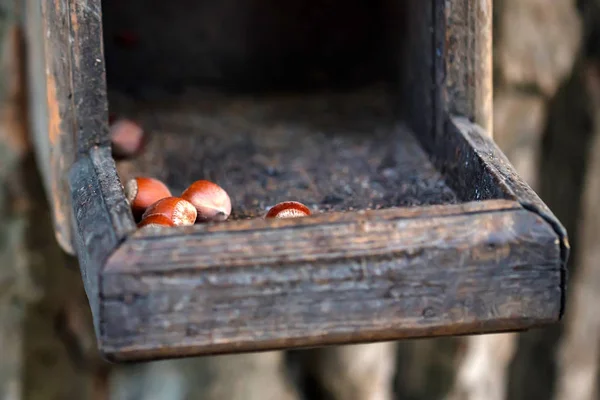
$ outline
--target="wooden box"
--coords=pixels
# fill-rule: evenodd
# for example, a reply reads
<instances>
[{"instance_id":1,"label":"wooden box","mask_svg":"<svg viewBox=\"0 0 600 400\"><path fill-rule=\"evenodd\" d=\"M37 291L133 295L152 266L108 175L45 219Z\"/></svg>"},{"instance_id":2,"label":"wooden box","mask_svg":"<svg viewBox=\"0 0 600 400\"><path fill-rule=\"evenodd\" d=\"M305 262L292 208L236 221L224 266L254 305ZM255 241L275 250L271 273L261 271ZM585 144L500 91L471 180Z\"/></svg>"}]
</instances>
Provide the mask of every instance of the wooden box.
<instances>
[{"instance_id":1,"label":"wooden box","mask_svg":"<svg viewBox=\"0 0 600 400\"><path fill-rule=\"evenodd\" d=\"M26 13L29 56L30 111L38 160L53 210L57 239L64 249L78 257L95 324L99 348L108 359L119 361L393 340L403 338L519 330L559 321L563 313L568 242L565 230L536 194L523 182L486 132L491 129L491 0L369 0L284 2L272 0L172 0L164 3L139 0L28 0ZM235 209L229 221L183 228L137 229L121 183L138 174L160 177L176 194L196 179L211 179L227 189ZM136 159L116 162L111 155L108 127L108 111L140 120L149 135L148 147ZM261 217L271 205L284 200L299 200L315 210L311 217L268 221Z\"/></svg>"}]
</instances>

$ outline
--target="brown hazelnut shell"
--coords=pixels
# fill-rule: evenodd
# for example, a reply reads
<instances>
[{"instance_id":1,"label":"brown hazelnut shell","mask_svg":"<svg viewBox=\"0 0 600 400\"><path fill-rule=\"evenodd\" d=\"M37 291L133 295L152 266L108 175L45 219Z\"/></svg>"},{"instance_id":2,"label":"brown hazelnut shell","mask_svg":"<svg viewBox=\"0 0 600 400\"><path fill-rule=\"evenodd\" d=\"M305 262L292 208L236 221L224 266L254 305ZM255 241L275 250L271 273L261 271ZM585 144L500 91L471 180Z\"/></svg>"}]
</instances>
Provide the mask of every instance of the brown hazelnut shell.
<instances>
[{"instance_id":1,"label":"brown hazelnut shell","mask_svg":"<svg viewBox=\"0 0 600 400\"><path fill-rule=\"evenodd\" d=\"M212 182L205 180L200 180L193 183L182 193L181 197L193 204L197 211L197 222L218 221L224 221L230 216L232 207L230 198L226 191L218 185Z\"/></svg>"},{"instance_id":2,"label":"brown hazelnut shell","mask_svg":"<svg viewBox=\"0 0 600 400\"><path fill-rule=\"evenodd\" d=\"M290 218L301 217L311 215L311 212L309 208L303 204L295 201L285 201L277 204L270 209L265 216L265 218Z\"/></svg>"},{"instance_id":3,"label":"brown hazelnut shell","mask_svg":"<svg viewBox=\"0 0 600 400\"><path fill-rule=\"evenodd\" d=\"M186 200L178 197L168 197L160 200L153 204L146 210L142 216L142 220L157 215L161 215L169 219L174 226L185 226L194 224L197 216L197 212L194 206Z\"/></svg>"},{"instance_id":4,"label":"brown hazelnut shell","mask_svg":"<svg viewBox=\"0 0 600 400\"><path fill-rule=\"evenodd\" d=\"M146 177L136 177L129 180L126 184L124 189L128 202L129 202L135 219L140 220L143 214L151 205L164 198L172 196L171 192L164 183L157 179Z\"/></svg>"},{"instance_id":5,"label":"brown hazelnut shell","mask_svg":"<svg viewBox=\"0 0 600 400\"><path fill-rule=\"evenodd\" d=\"M162 215L151 215L146 218L142 219L140 223L138 224L138 228L141 228L145 226L169 226L167 227L175 226L170 219Z\"/></svg>"}]
</instances>

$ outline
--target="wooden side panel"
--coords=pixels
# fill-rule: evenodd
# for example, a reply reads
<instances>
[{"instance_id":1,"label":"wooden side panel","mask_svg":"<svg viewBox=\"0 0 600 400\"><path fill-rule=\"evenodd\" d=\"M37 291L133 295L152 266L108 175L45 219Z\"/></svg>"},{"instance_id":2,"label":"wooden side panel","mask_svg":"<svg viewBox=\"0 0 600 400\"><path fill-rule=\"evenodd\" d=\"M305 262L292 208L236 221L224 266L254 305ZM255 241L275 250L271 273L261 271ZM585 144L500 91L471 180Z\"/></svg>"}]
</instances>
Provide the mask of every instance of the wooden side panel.
<instances>
[{"instance_id":1,"label":"wooden side panel","mask_svg":"<svg viewBox=\"0 0 600 400\"><path fill-rule=\"evenodd\" d=\"M485 131L492 132L493 118L492 102L493 98L492 63L492 0L453 0L445 2L445 9L437 28L445 33L444 42L444 67L445 84L443 88L443 96L447 110L450 114L463 116L483 127Z\"/></svg>"},{"instance_id":2,"label":"wooden side panel","mask_svg":"<svg viewBox=\"0 0 600 400\"><path fill-rule=\"evenodd\" d=\"M100 0L85 1L81 0L26 0L26 15L29 64L30 104L33 136L38 162L52 209L57 239L64 251L74 254L71 214L71 196L68 184L68 172L75 161L93 147L108 143L107 124L107 106L102 39Z\"/></svg>"},{"instance_id":3,"label":"wooden side panel","mask_svg":"<svg viewBox=\"0 0 600 400\"><path fill-rule=\"evenodd\" d=\"M487 131L492 130L492 103L493 93L492 70L492 0L475 1L467 0L454 0L446 1L438 0L424 1L412 0L407 3L407 14L411 16L404 21L407 39L403 46L403 57L404 65L399 68L402 81L401 89L405 96L402 100L401 109L413 130L419 134L428 149L432 149L431 143L444 140L444 122L447 114L463 116L479 124Z\"/></svg>"},{"instance_id":4,"label":"wooden side panel","mask_svg":"<svg viewBox=\"0 0 600 400\"><path fill-rule=\"evenodd\" d=\"M103 40L101 0L69 0L70 34L71 41L70 45L72 65L72 106L74 114L75 151L82 154L87 152L95 146L109 145L108 124L108 104L107 97Z\"/></svg>"},{"instance_id":5,"label":"wooden side panel","mask_svg":"<svg viewBox=\"0 0 600 400\"><path fill-rule=\"evenodd\" d=\"M100 274L108 258L124 239L127 234L133 232L136 228L132 215L116 173L116 169L109 146L90 150L90 154L82 157L73 165L69 175L73 208L74 233L76 248L80 264L80 268L86 292L94 318L97 337L101 337L98 330L101 305L100 290Z\"/></svg>"},{"instance_id":6,"label":"wooden side panel","mask_svg":"<svg viewBox=\"0 0 600 400\"><path fill-rule=\"evenodd\" d=\"M480 125L487 131L491 132L493 88L492 75L492 13L491 0L476 1L466 0L453 0L447 1L433 0L424 2L415 1L412 6L414 19L406 22L409 26L409 50L405 58L412 61L408 62L410 73L404 78L413 83L408 83L408 92L411 97L413 105L407 104L404 108L410 112L407 116L423 145L434 157L443 158L447 138L445 123L449 115L462 116ZM423 52L423 48L432 50Z\"/></svg>"},{"instance_id":7,"label":"wooden side panel","mask_svg":"<svg viewBox=\"0 0 600 400\"><path fill-rule=\"evenodd\" d=\"M167 236L135 235L122 245L110 259L103 273L100 295L102 299L100 341L103 352L113 359L142 359L215 353L225 353L332 344L367 342L413 337L482 332L525 328L559 319L561 293L560 250L554 230L538 215L513 206L492 212L469 211L463 206L444 207L456 211L429 215L429 207L422 208L420 215L407 216L403 208L352 214L351 218L335 214L306 218L299 225L286 221L265 221L255 229L236 228L237 222L231 222L231 230L205 232L200 228Z\"/></svg>"},{"instance_id":8,"label":"wooden side panel","mask_svg":"<svg viewBox=\"0 0 600 400\"><path fill-rule=\"evenodd\" d=\"M73 135L73 124L70 100L71 91L70 70L68 0L26 0L26 23L28 58L28 79L32 136L35 147L38 163L52 210L57 240L64 250L73 254L73 248L70 216L71 212L70 196L67 179L67 173L75 158Z\"/></svg>"},{"instance_id":9,"label":"wooden side panel","mask_svg":"<svg viewBox=\"0 0 600 400\"><path fill-rule=\"evenodd\" d=\"M478 125L463 117L452 117L445 123L446 140L443 145L436 148L437 157L436 164L449 178L450 185L464 201L469 201L493 198L502 198L516 200L525 208L545 219L555 231L561 248L563 309L565 300L567 273L566 267L568 259L570 247L567 233L564 227L552 212L543 202L530 186L521 179L507 158L483 129Z\"/></svg>"},{"instance_id":10,"label":"wooden side panel","mask_svg":"<svg viewBox=\"0 0 600 400\"><path fill-rule=\"evenodd\" d=\"M466 200L475 200L479 198L500 197L509 198L517 200L524 206L530 209L535 209L549 219L555 220L559 224L555 216L528 184L521 179L508 159L497 146L483 128L463 117L451 117L447 124L446 128L448 139L449 148L454 149L455 162L452 166L448 163L445 170L451 177L455 187L459 188L462 197ZM467 181L470 177L464 177L469 168L474 179L478 175L480 184L472 185L476 190L469 190ZM564 228L557 226L560 231L565 234ZM501 191L503 196L496 192Z\"/></svg>"}]
</instances>

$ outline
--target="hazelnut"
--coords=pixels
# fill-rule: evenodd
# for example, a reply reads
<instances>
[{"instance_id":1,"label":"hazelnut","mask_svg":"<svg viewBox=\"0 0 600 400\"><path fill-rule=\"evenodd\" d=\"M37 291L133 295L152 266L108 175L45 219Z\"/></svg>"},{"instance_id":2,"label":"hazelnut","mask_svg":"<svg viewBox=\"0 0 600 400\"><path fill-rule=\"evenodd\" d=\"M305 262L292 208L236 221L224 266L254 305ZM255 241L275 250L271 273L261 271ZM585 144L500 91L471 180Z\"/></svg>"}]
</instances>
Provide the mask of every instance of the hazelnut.
<instances>
[{"instance_id":1,"label":"hazelnut","mask_svg":"<svg viewBox=\"0 0 600 400\"><path fill-rule=\"evenodd\" d=\"M155 214L147 217L141 220L141 222L137 225L139 229L145 226L154 226L152 227L161 226L174 226L174 225L171 220L163 215L159 215Z\"/></svg>"},{"instance_id":2,"label":"hazelnut","mask_svg":"<svg viewBox=\"0 0 600 400\"><path fill-rule=\"evenodd\" d=\"M271 208L265 216L265 218L291 218L307 216L311 214L310 209L301 203L294 201L285 201L277 204Z\"/></svg>"},{"instance_id":3,"label":"hazelnut","mask_svg":"<svg viewBox=\"0 0 600 400\"><path fill-rule=\"evenodd\" d=\"M171 222L172 226L178 226L193 225L196 220L197 212L194 206L186 200L176 197L168 197L160 200L150 206L145 212L142 217L142 220L157 216L162 216L167 218Z\"/></svg>"},{"instance_id":4,"label":"hazelnut","mask_svg":"<svg viewBox=\"0 0 600 400\"><path fill-rule=\"evenodd\" d=\"M148 207L160 200L167 197L171 197L172 195L170 191L164 183L156 179L147 177L136 177L128 181L125 186L125 194L131 206L133 214L136 220L139 220Z\"/></svg>"},{"instance_id":5,"label":"hazelnut","mask_svg":"<svg viewBox=\"0 0 600 400\"><path fill-rule=\"evenodd\" d=\"M111 140L113 156L120 159L134 156L140 152L144 144L144 132L141 126L130 120L126 119L120 119L111 124L110 131L110 140Z\"/></svg>"},{"instance_id":6,"label":"hazelnut","mask_svg":"<svg viewBox=\"0 0 600 400\"><path fill-rule=\"evenodd\" d=\"M197 211L197 219L199 222L214 221L223 221L227 219L231 213L231 201L229 196L226 191L216 184L205 180L200 180L193 183L182 193L181 197L193 204Z\"/></svg>"}]
</instances>

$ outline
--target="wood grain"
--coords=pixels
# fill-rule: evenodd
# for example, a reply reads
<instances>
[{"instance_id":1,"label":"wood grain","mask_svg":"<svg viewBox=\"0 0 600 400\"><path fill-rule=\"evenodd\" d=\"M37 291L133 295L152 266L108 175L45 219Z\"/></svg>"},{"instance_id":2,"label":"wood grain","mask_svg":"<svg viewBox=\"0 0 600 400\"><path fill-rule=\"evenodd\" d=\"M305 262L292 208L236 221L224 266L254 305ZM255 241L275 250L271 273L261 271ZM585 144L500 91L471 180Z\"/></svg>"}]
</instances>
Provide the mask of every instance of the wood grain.
<instances>
[{"instance_id":1,"label":"wood grain","mask_svg":"<svg viewBox=\"0 0 600 400\"><path fill-rule=\"evenodd\" d=\"M110 155L110 148L105 147L92 150L88 156L81 157L73 166L69 175L73 208L73 215L76 250L80 264L80 268L85 288L93 315L96 333L99 338L99 320L102 303L100 296L100 279L101 271L107 260L116 248L135 227L132 214L117 177L114 161Z\"/></svg>"},{"instance_id":2,"label":"wood grain","mask_svg":"<svg viewBox=\"0 0 600 400\"><path fill-rule=\"evenodd\" d=\"M52 207L53 220L57 239L62 248L69 253L74 253L70 216L71 210L67 173L75 158L72 124L73 115L68 98L71 92L70 55L66 45L69 41L68 2L64 0L41 1L37 0L26 0L26 23L28 58L28 73L32 138L36 148L36 155L41 170L46 191Z\"/></svg>"},{"instance_id":3,"label":"wood grain","mask_svg":"<svg viewBox=\"0 0 600 400\"><path fill-rule=\"evenodd\" d=\"M493 93L492 70L492 11L491 0L478 1L464 0L455 0L449 1L436 0L432 1L406 1L406 16L403 21L406 40L396 47L402 50L403 58L399 66L402 97L400 110L415 132L420 132L427 141L444 136L446 115L463 116L483 127L485 131L491 132L493 119L492 104Z\"/></svg>"},{"instance_id":4,"label":"wood grain","mask_svg":"<svg viewBox=\"0 0 600 400\"><path fill-rule=\"evenodd\" d=\"M443 95L447 111L451 114L465 117L483 127L485 131L492 132L493 126L493 118L492 101L493 97L492 54L492 0L473 1L469 0L454 0L445 2L445 11L442 16L443 20L439 27L446 27L443 38L445 47L445 54L443 58L443 65L445 81L443 88Z\"/></svg>"},{"instance_id":5,"label":"wood grain","mask_svg":"<svg viewBox=\"0 0 600 400\"><path fill-rule=\"evenodd\" d=\"M381 220L400 219L415 219L492 212L500 210L513 210L521 208L516 202L507 200L490 200L483 202L471 202L454 204L434 205L424 207L410 207L392 208L377 210L367 210L313 214L307 217L292 219L266 219L260 218L229 221L225 223L209 223L177 228L163 227L145 227L136 231L129 236L133 238L137 238L157 236L182 236L199 233L219 233L223 232L267 230L275 228L298 227L317 225L323 223L328 224L347 223L352 222L357 218L365 218Z\"/></svg>"},{"instance_id":6,"label":"wood grain","mask_svg":"<svg viewBox=\"0 0 600 400\"><path fill-rule=\"evenodd\" d=\"M74 254L71 214L70 191L68 184L68 172L79 156L94 146L108 143L106 87L103 52L100 1L64 0L41 1L37 0L28 0L26 4L26 22L29 53L29 73L31 100L32 135L37 149L36 153L53 212L53 218L58 242L65 251Z\"/></svg>"},{"instance_id":7,"label":"wood grain","mask_svg":"<svg viewBox=\"0 0 600 400\"><path fill-rule=\"evenodd\" d=\"M128 240L110 259L103 274L102 292L101 345L105 354L116 359L141 359L155 357L259 350L340 343L398 339L407 337L491 331L502 328L523 328L558 320L560 307L560 249L553 229L541 218L523 209L428 217L426 207L420 218L379 219L375 216L355 216L351 221L328 224L322 222L301 226L227 232L219 234L190 234L178 237L142 237Z\"/></svg>"},{"instance_id":8,"label":"wood grain","mask_svg":"<svg viewBox=\"0 0 600 400\"><path fill-rule=\"evenodd\" d=\"M451 178L453 188L461 193L463 198L470 199L493 193L493 186L504 193L501 197L513 199L519 202L524 208L537 214L548 222L555 230L561 250L560 254L562 279L561 318L563 313L566 299L567 265L570 249L567 231L548 207L531 188L528 184L520 178L506 156L502 153L489 136L485 134L481 127L470 122L465 117L454 117L447 124L448 133L456 133L448 136L456 141L456 150L453 164L446 163L445 170ZM475 190L469 190L468 174L482 182L475 186ZM464 165L471 165L468 170ZM449 164L455 168L448 168Z\"/></svg>"},{"instance_id":9,"label":"wood grain","mask_svg":"<svg viewBox=\"0 0 600 400\"><path fill-rule=\"evenodd\" d=\"M110 144L108 132L108 107L106 95L106 84L101 5L101 1L75 0L69 0L69 27L72 91L68 97L71 102L74 118L74 138L75 142L73 151L83 154L96 146L106 146Z\"/></svg>"}]
</instances>

